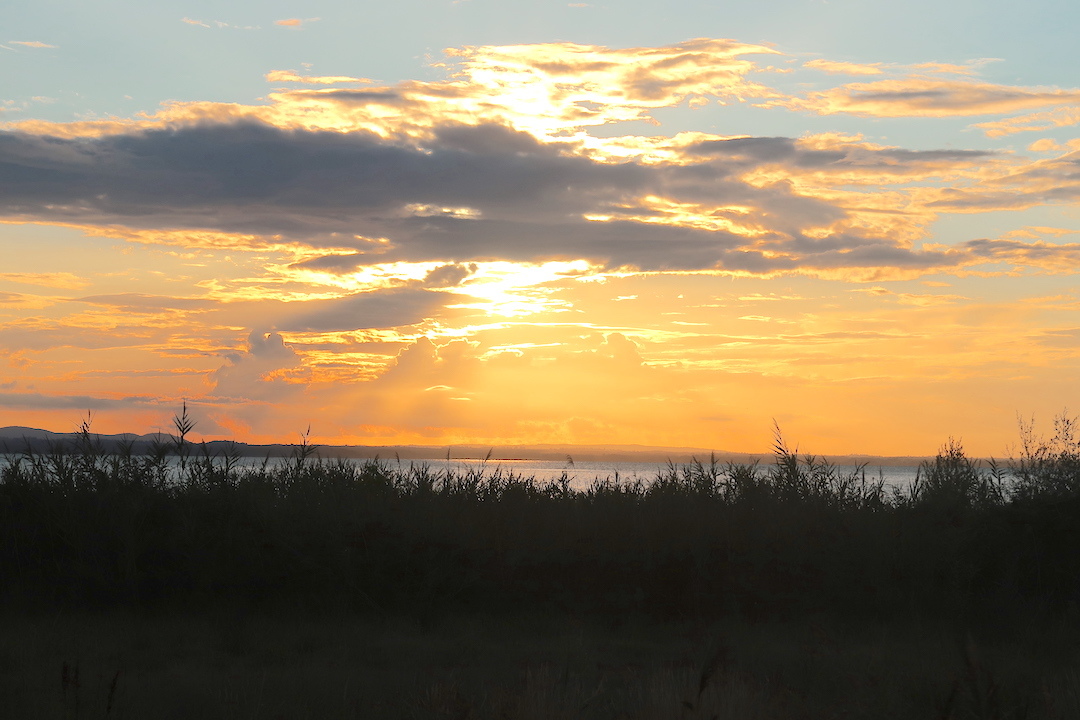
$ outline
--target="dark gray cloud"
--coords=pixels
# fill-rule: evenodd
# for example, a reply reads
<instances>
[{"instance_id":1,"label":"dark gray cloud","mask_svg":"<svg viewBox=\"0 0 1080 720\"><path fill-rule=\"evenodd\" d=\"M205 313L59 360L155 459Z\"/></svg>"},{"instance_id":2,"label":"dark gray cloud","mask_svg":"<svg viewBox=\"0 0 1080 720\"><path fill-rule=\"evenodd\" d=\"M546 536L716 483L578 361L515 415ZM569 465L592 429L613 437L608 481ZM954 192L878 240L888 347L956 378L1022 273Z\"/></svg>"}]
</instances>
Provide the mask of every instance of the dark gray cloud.
<instances>
[{"instance_id":1,"label":"dark gray cloud","mask_svg":"<svg viewBox=\"0 0 1080 720\"><path fill-rule=\"evenodd\" d=\"M321 101L327 101L332 100L346 106L350 105L369 106L373 105L396 106L412 105L415 101L409 99L401 93L390 89L381 88L366 90L342 89L316 92L295 90L289 94L293 97L302 99L305 95Z\"/></svg>"},{"instance_id":2,"label":"dark gray cloud","mask_svg":"<svg viewBox=\"0 0 1080 720\"><path fill-rule=\"evenodd\" d=\"M424 279L424 284L430 287L454 287L477 271L477 264L470 263L468 264L450 264L437 267L427 273Z\"/></svg>"},{"instance_id":3,"label":"dark gray cloud","mask_svg":"<svg viewBox=\"0 0 1080 720\"><path fill-rule=\"evenodd\" d=\"M50 409L95 410L154 406L158 405L155 399L142 397L109 398L75 395L49 395L38 393L0 393L0 406L23 409Z\"/></svg>"},{"instance_id":4,"label":"dark gray cloud","mask_svg":"<svg viewBox=\"0 0 1080 720\"><path fill-rule=\"evenodd\" d=\"M687 149L694 155L722 159L727 167L745 168L759 165L782 164L804 169L846 171L856 168L888 173L907 174L926 171L926 165L942 163L950 164L976 162L995 156L995 152L972 150L937 150L915 151L896 148L875 149L853 143L836 149L822 150L801 148L793 139L781 137L748 137L702 141Z\"/></svg>"},{"instance_id":5,"label":"dark gray cloud","mask_svg":"<svg viewBox=\"0 0 1080 720\"><path fill-rule=\"evenodd\" d=\"M362 260L437 260L454 263L486 259L534 260L587 258L613 266L631 265L647 269L697 269L717 266L723 251L740 245L745 238L723 232L631 221L591 222L581 218L587 212L605 212L651 192L690 200L736 202L761 209L761 219L787 233L804 224L834 221L844 213L823 202L798 196L783 183L760 189L730 179L714 161L690 168L601 163L561 152L558 145L544 145L529 135L495 125L441 127L423 148L387 141L370 134L286 131L258 124L232 124L149 131L97 139L58 139L18 133L0 134L0 213L90 223L116 223L145 228L211 227L222 230L286 235L316 244L351 244L366 256ZM339 256L313 261L311 267L336 270L360 259ZM91 298L145 307L147 298ZM390 239L390 244L342 239L350 235Z\"/></svg>"},{"instance_id":6,"label":"dark gray cloud","mask_svg":"<svg viewBox=\"0 0 1080 720\"><path fill-rule=\"evenodd\" d=\"M597 193L608 196L645 187L646 171L635 165L605 165L565 155L526 136L498 126L442 129L425 149L383 140L372 134L290 131L252 122L154 130L90 139L65 139L20 133L0 133L0 209L9 214L29 213L87 218L150 219L156 225L171 218L179 226L197 225L191 211L206 213L216 224L258 231L292 218L295 225L316 229L336 211L345 217L398 211L405 205L469 206L491 211L504 207L556 205L568 209L589 207L586 198ZM257 212L269 214L264 223L255 219Z\"/></svg>"},{"instance_id":7,"label":"dark gray cloud","mask_svg":"<svg viewBox=\"0 0 1080 720\"><path fill-rule=\"evenodd\" d=\"M445 305L462 300L461 296L440 292L410 288L393 289L359 293L342 298L303 302L301 311L286 319L280 319L277 324L278 330L296 332L327 332L407 326L443 314Z\"/></svg>"},{"instance_id":8,"label":"dark gray cloud","mask_svg":"<svg viewBox=\"0 0 1080 720\"><path fill-rule=\"evenodd\" d=\"M571 146L545 142L496 124L437 127L422 146L387 140L373 134L288 130L249 122L143 130L97 138L68 139L17 132L0 133L0 214L14 218L124 226L140 229L208 229L286 237L318 247L353 247L358 255L333 255L305 262L307 267L338 272L381 261L438 261L451 267L482 260L536 261L585 258L606 266L659 270L731 269L773 271L800 267L799 254L824 267L893 256L908 267L928 258L897 247L892 239L846 235L810 240L804 230L845 220L847 211L827 201L802 195L786 180L758 187L737 179L750 166L781 163L791 168L872 168L883 172L910 173L929 164L975 162L985 152L874 150L856 144L834 151L807 150L791 139L771 137L705 141L689 149L701 161L687 165L600 162L569 152ZM289 321L289 330L321 330L400 325L418 312L439 306L446 299L423 295L384 295L338 300ZM748 221L758 229L751 248L746 236L720 230L641 221L643 217L663 218L641 199L651 195L688 203L746 208ZM201 309L199 301L129 294L85 297L81 300L130 309ZM360 318L392 315L403 322L374 323ZM585 219L590 213L617 218L604 223ZM434 280L452 285L458 270Z\"/></svg>"}]
</instances>

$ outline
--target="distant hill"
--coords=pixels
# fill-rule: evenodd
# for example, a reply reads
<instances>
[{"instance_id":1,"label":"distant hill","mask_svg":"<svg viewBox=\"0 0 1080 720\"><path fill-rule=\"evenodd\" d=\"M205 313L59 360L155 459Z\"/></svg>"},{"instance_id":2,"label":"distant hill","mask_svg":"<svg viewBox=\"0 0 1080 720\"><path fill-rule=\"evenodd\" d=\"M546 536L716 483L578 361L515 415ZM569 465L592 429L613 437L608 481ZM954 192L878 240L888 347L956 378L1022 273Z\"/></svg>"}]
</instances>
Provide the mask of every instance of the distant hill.
<instances>
[{"instance_id":1,"label":"distant hill","mask_svg":"<svg viewBox=\"0 0 1080 720\"><path fill-rule=\"evenodd\" d=\"M768 454L752 454L729 451L715 451L706 448L629 445L571 445L541 444L497 446L478 445L424 446L412 445L390 446L338 445L317 445L316 456L324 458L383 459L421 460L450 459L532 460L557 460L625 462L689 463L695 459L707 462L712 456L722 463L770 462L772 456ZM76 448L79 437L78 433L59 433L33 428L14 426L0 428L0 453L16 453L28 450L37 453L49 452L59 447ZM115 453L125 444L130 443L134 454L149 454L155 442L171 442L168 435L155 433L142 435L126 433L112 435L91 433L90 438L103 453ZM251 444L228 441L207 441L204 446L211 455L231 452L244 457L290 457L296 446L288 444ZM872 467L916 465L927 458L914 456L888 457L861 455L825 456L833 464L852 465L864 463Z\"/></svg>"}]
</instances>

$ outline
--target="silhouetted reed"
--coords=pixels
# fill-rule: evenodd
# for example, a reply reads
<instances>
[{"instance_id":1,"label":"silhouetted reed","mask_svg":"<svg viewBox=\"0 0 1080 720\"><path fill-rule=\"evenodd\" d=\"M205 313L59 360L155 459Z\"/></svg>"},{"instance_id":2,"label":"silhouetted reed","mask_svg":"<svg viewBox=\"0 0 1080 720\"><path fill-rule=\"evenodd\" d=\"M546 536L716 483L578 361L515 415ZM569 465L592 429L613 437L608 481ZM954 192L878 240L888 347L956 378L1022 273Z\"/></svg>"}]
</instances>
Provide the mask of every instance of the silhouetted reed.
<instances>
[{"instance_id":1,"label":"silhouetted reed","mask_svg":"<svg viewBox=\"0 0 1080 720\"><path fill-rule=\"evenodd\" d=\"M1080 598L1080 459L1070 423L1059 421L1055 439L1040 444L1027 435L1019 460L982 467L953 440L923 466L911 487L887 489L882 478L868 478L864 467L844 471L822 459L789 450L777 428L772 464L722 464L714 458L664 468L652 479L601 478L582 490L572 489L568 474L551 483L517 475L497 465L437 469L423 463L320 459L306 432L290 457L246 465L236 453L187 440L194 423L185 409L175 418L176 435L160 436L148 453L102 452L86 420L73 442L40 453L29 448L10 452L0 475L0 563L6 603L144 606L198 603L288 604L414 615L427 620L458 612L569 611L609 618L780 618L819 614L880 620L899 618L1016 628L1036 609L1052 617L1075 611Z\"/></svg>"}]
</instances>

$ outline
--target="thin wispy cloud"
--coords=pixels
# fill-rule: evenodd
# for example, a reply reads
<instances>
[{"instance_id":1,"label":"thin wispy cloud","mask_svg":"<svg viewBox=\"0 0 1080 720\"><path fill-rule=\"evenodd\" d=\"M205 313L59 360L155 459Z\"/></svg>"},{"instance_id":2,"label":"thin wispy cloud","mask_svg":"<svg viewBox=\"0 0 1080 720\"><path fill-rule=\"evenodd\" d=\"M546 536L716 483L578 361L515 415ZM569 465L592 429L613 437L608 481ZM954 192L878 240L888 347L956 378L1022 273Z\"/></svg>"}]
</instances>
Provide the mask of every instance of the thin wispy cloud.
<instances>
[{"instance_id":1,"label":"thin wispy cloud","mask_svg":"<svg viewBox=\"0 0 1080 720\"><path fill-rule=\"evenodd\" d=\"M58 46L38 41L13 41L7 41L11 44L18 45L24 47L39 49L50 48L54 49Z\"/></svg>"},{"instance_id":2,"label":"thin wispy cloud","mask_svg":"<svg viewBox=\"0 0 1080 720\"><path fill-rule=\"evenodd\" d=\"M61 289L76 289L86 287L89 283L84 279L72 273L63 272L41 273L13 272L0 272L0 280L23 284L29 284Z\"/></svg>"},{"instance_id":3,"label":"thin wispy cloud","mask_svg":"<svg viewBox=\"0 0 1080 720\"><path fill-rule=\"evenodd\" d=\"M190 25L212 29L257 30L261 27L254 25L239 25L217 20L213 20L209 22L185 17L180 21Z\"/></svg>"},{"instance_id":4,"label":"thin wispy cloud","mask_svg":"<svg viewBox=\"0 0 1080 720\"><path fill-rule=\"evenodd\" d=\"M291 18L276 20L274 25L293 28L299 28L310 23L319 21L322 18L316 17L308 18L303 19L297 18Z\"/></svg>"},{"instance_id":5,"label":"thin wispy cloud","mask_svg":"<svg viewBox=\"0 0 1080 720\"><path fill-rule=\"evenodd\" d=\"M804 63L803 67L822 71L831 74L864 75L879 75L884 72L880 64L869 65L846 62L832 61L821 59L815 59Z\"/></svg>"},{"instance_id":6,"label":"thin wispy cloud","mask_svg":"<svg viewBox=\"0 0 1080 720\"><path fill-rule=\"evenodd\" d=\"M1051 110L992 121L976 123L972 126L984 131L988 137L1002 137L1023 132L1041 132L1080 124L1080 102L1074 106L1062 107Z\"/></svg>"},{"instance_id":7,"label":"thin wispy cloud","mask_svg":"<svg viewBox=\"0 0 1080 720\"><path fill-rule=\"evenodd\" d=\"M347 76L322 76L302 75L292 70L277 70L266 73L265 78L268 82L284 82L323 85L352 83L357 84L365 84L374 83L372 79Z\"/></svg>"},{"instance_id":8,"label":"thin wispy cloud","mask_svg":"<svg viewBox=\"0 0 1080 720\"><path fill-rule=\"evenodd\" d=\"M1011 113L1029 109L1080 102L1080 90L1070 89L1017 87L963 80L946 80L914 77L910 78L851 84L825 91L810 92L805 98L788 98L766 101L763 106L779 106L825 114L847 113L870 117L948 117Z\"/></svg>"}]
</instances>

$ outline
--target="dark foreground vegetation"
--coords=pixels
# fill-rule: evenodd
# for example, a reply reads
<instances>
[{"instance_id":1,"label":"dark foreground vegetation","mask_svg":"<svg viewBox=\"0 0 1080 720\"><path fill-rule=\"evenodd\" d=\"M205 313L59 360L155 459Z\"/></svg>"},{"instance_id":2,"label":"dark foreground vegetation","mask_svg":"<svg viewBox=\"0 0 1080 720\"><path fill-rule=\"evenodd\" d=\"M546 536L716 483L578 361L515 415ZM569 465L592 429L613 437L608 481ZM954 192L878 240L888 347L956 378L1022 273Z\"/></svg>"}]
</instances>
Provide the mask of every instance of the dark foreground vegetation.
<instances>
[{"instance_id":1,"label":"dark foreground vegetation","mask_svg":"<svg viewBox=\"0 0 1080 720\"><path fill-rule=\"evenodd\" d=\"M177 433L146 455L100 452L86 422L77 443L46 452L12 449L0 474L0 713L13 717L714 718L1080 718L1080 447L1065 416L1046 442L1022 428L1020 456L1005 463L977 464L951 440L908 488L889 488L880 480L789 451L777 433L775 462L765 467L702 462L670 467L651 480L598 479L585 491L507 474L501 468L437 472L423 465L319 460L305 438L291 458L245 469L234 456L204 452L186 440L192 424L185 412L176 418Z\"/></svg>"}]
</instances>

